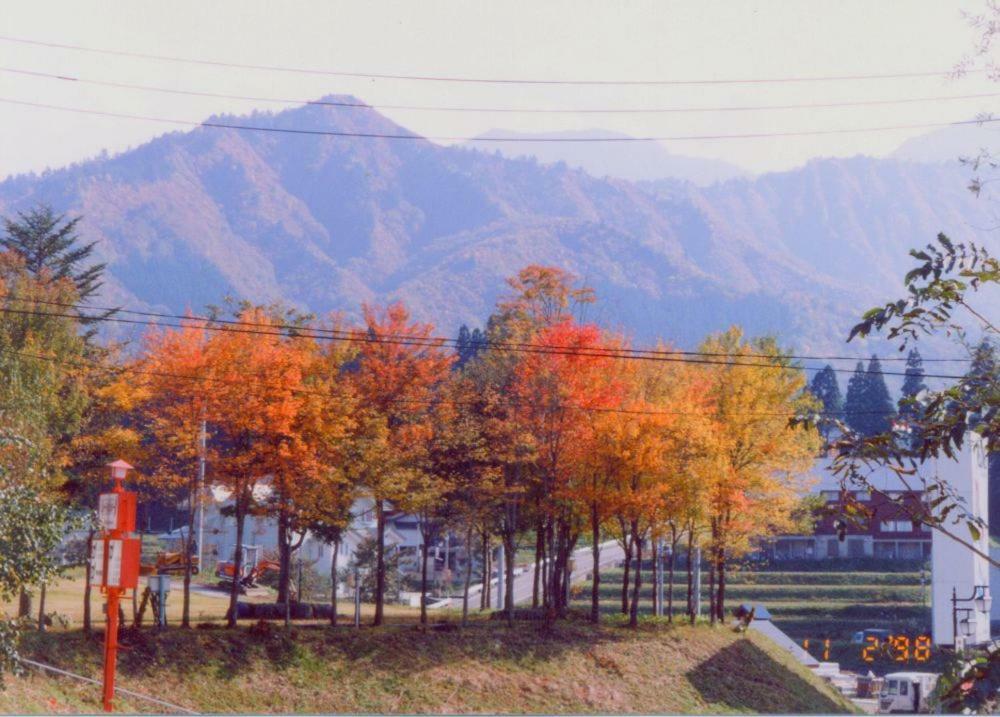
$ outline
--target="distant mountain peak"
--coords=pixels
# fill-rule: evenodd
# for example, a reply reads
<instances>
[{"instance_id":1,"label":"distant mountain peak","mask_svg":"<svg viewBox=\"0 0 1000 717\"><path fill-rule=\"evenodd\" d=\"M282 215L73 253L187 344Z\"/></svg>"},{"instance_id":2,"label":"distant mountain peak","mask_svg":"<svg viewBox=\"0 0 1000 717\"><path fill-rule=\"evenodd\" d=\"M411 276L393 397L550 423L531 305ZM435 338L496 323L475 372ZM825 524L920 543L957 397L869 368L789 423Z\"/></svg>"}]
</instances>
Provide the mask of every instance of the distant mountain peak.
<instances>
[{"instance_id":1,"label":"distant mountain peak","mask_svg":"<svg viewBox=\"0 0 1000 717\"><path fill-rule=\"evenodd\" d=\"M496 151L507 157L530 156L545 164L563 162L570 166L580 168L597 177L607 176L635 181L646 181L668 179L687 181L700 186L705 186L721 181L750 175L746 170L726 161L674 154L659 142L544 142L530 141L537 139L627 139L629 135L605 129L596 128L584 130L571 130L537 133L526 133L496 128L477 136L476 141L467 144L483 150ZM489 139L504 139L500 142L481 141Z\"/></svg>"}]
</instances>

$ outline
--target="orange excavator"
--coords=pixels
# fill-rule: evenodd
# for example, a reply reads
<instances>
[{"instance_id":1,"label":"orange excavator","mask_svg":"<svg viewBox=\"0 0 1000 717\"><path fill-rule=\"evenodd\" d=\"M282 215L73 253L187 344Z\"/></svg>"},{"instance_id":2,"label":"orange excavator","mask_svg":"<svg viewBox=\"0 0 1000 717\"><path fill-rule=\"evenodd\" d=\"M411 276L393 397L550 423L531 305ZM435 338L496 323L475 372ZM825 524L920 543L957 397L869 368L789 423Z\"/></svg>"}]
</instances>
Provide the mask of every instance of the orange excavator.
<instances>
[{"instance_id":1,"label":"orange excavator","mask_svg":"<svg viewBox=\"0 0 1000 717\"><path fill-rule=\"evenodd\" d=\"M271 572L277 573L281 570L278 562L272 560L260 559L260 546L242 545L243 555L242 564L238 581L241 588L249 588L257 586L259 578L265 574ZM215 575L220 580L219 587L227 587L233 583L235 572L235 565L233 561L222 561L217 564Z\"/></svg>"},{"instance_id":2,"label":"orange excavator","mask_svg":"<svg viewBox=\"0 0 1000 717\"><path fill-rule=\"evenodd\" d=\"M155 564L141 564L140 569L140 575L169 574L183 574L185 569L183 553L179 552L161 552L157 554ZM197 575L199 572L199 560L197 556L192 556L191 560L192 564L192 575Z\"/></svg>"}]
</instances>

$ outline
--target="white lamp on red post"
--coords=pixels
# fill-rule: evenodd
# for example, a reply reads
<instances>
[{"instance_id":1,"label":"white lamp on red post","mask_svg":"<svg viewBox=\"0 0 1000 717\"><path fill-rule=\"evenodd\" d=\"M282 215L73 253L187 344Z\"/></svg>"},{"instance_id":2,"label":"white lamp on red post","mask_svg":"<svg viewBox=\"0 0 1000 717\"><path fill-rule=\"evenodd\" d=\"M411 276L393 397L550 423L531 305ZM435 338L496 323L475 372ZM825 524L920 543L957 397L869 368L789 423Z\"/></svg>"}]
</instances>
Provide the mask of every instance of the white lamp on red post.
<instances>
[{"instance_id":1,"label":"white lamp on red post","mask_svg":"<svg viewBox=\"0 0 1000 717\"><path fill-rule=\"evenodd\" d=\"M104 664L103 703L105 711L111 711L114 692L118 629L118 605L122 593L137 586L141 546L140 541L131 535L135 528L136 506L136 494L124 490L123 481L132 466L121 459L109 464L114 485L111 493L100 494L98 516L102 534L94 543L91 557L92 571L92 584L98 586L107 597Z\"/></svg>"}]
</instances>

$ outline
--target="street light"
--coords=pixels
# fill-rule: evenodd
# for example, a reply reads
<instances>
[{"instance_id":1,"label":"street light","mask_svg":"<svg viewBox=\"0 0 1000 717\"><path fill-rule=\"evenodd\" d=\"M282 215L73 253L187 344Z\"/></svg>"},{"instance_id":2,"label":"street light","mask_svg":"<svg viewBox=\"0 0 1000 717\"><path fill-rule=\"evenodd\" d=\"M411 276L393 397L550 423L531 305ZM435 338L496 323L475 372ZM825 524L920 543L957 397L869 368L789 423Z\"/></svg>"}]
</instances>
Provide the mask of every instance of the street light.
<instances>
[{"instance_id":1,"label":"street light","mask_svg":"<svg viewBox=\"0 0 1000 717\"><path fill-rule=\"evenodd\" d=\"M976 625L975 612L989 614L992 604L992 599L988 585L975 585L971 595L966 598L957 598L957 589L953 587L952 596L953 628L953 638L957 644L959 633L959 626L961 623L963 637L974 637ZM973 608L958 608L958 602L973 603ZM958 618L958 612L962 612L965 616L960 622Z\"/></svg>"}]
</instances>

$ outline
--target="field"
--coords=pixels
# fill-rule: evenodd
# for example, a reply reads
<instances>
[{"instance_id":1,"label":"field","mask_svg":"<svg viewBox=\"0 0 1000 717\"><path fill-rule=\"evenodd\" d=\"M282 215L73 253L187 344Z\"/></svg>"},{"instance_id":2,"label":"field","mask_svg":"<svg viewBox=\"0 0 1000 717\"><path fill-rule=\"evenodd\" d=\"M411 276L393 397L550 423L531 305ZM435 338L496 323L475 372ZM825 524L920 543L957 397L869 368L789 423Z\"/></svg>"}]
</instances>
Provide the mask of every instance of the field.
<instances>
[{"instance_id":1,"label":"field","mask_svg":"<svg viewBox=\"0 0 1000 717\"><path fill-rule=\"evenodd\" d=\"M929 589L920 585L920 572L771 572L737 571L727 578L727 612L744 602L764 605L771 613L773 622L801 644L808 640L810 652L817 658L840 662L845 668L879 673L899 668L894 659L878 654L872 664L862 660L861 647L850 643L853 633L866 628L884 628L909 637L912 645L917 636L930 633ZM605 615L620 611L621 570L602 570L602 602ZM674 600L677 611L683 611L686 599L686 576L680 572L674 579ZM590 583L575 588L574 606L584 610L589 608ZM652 592L651 572L644 574L643 607L647 613ZM708 576L704 573L702 583L702 614L706 614L708 607Z\"/></svg>"},{"instance_id":2,"label":"field","mask_svg":"<svg viewBox=\"0 0 1000 717\"><path fill-rule=\"evenodd\" d=\"M637 632L612 624L596 627L575 620L548 628L536 623L518 623L512 630L494 621L477 620L463 631L450 622L427 629L401 625L377 628L298 626L287 632L279 626L153 631L125 631L120 660L120 683L123 687L204 712L419 712L581 713L585 712L696 713L772 712L785 713L845 713L853 709L842 698L762 637L742 636L726 628L675 626L646 622ZM0 694L0 712L93 712L99 710L97 686L32 671L24 677L7 678L7 689ZM88 638L78 631L27 634L22 650L25 656L95 678L100 673L100 635ZM165 708L124 697L117 706L126 711L155 712Z\"/></svg>"},{"instance_id":3,"label":"field","mask_svg":"<svg viewBox=\"0 0 1000 717\"><path fill-rule=\"evenodd\" d=\"M83 619L84 578L82 569L77 569L48 587L45 610L47 614L56 613L72 628L81 626ZM191 601L191 621L195 624L203 622L220 622L224 620L228 607L229 595L226 591L200 584L196 576L192 584ZM178 577L172 581L172 589L167 600L167 616L169 624L179 624L182 612L182 578ZM93 625L100 628L104 625L103 598L98 590L93 590L91 597L91 613ZM390 619L411 619L416 613L412 608L388 604L385 611ZM241 596L241 601L260 602L273 602L275 593L267 588L253 591L251 595ZM347 601L339 605L339 613L346 619L353 616L353 604ZM129 624L131 622L131 598L121 603ZM362 604L362 617L369 618L373 613L373 605ZM16 609L16 605L0 603L0 608L9 612ZM33 606L33 616L37 616L38 602L35 594ZM145 620L147 625L153 621L148 611Z\"/></svg>"}]
</instances>

